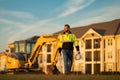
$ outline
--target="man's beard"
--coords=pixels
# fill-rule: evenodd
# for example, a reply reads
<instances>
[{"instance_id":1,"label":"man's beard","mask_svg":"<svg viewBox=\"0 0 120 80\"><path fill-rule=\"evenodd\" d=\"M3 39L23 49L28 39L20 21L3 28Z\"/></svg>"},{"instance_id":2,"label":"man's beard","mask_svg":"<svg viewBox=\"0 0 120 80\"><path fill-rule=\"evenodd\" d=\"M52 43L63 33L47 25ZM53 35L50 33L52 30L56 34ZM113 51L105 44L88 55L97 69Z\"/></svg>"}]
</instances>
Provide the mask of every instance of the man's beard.
<instances>
[{"instance_id":1,"label":"man's beard","mask_svg":"<svg viewBox=\"0 0 120 80\"><path fill-rule=\"evenodd\" d=\"M67 32L69 32L69 30L64 31Z\"/></svg>"}]
</instances>

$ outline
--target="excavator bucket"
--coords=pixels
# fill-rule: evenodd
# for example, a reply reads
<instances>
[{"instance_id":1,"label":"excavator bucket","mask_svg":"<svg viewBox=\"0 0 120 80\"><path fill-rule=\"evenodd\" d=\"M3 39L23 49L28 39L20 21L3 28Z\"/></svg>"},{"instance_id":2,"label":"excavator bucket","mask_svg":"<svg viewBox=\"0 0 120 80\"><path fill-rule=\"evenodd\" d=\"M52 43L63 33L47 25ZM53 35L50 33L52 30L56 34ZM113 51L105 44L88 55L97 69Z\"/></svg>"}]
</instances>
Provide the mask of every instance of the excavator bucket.
<instances>
[{"instance_id":1,"label":"excavator bucket","mask_svg":"<svg viewBox=\"0 0 120 80\"><path fill-rule=\"evenodd\" d=\"M60 72L56 66L57 65L50 65L52 66L48 68L48 74L60 74Z\"/></svg>"},{"instance_id":2,"label":"excavator bucket","mask_svg":"<svg viewBox=\"0 0 120 80\"><path fill-rule=\"evenodd\" d=\"M58 48L53 50L55 50L54 55L52 62L52 67L50 68L52 70L52 74L60 74L60 73L64 74L65 72L64 68L65 70L64 65L64 60L63 55L64 54L60 53L59 54L58 47L55 48ZM50 70L48 71L51 72ZM56 41L56 43L57 43L57 42Z\"/></svg>"},{"instance_id":3,"label":"excavator bucket","mask_svg":"<svg viewBox=\"0 0 120 80\"><path fill-rule=\"evenodd\" d=\"M49 71L49 73L56 74L60 74L60 73L64 74L65 73L64 60L62 52L61 55L59 52L57 56L56 55L57 59L56 63L53 64L55 65L52 65Z\"/></svg>"}]
</instances>

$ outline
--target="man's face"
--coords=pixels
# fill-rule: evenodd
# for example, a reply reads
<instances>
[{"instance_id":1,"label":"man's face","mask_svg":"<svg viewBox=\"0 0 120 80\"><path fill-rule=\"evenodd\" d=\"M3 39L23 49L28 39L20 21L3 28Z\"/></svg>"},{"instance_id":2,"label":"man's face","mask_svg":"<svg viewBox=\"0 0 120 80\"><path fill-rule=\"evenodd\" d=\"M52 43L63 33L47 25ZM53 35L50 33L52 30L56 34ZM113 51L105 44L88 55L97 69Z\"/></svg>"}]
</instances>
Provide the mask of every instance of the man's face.
<instances>
[{"instance_id":1,"label":"man's face","mask_svg":"<svg viewBox=\"0 0 120 80\"><path fill-rule=\"evenodd\" d=\"M64 26L64 32L68 32L69 31L69 27L68 26Z\"/></svg>"}]
</instances>

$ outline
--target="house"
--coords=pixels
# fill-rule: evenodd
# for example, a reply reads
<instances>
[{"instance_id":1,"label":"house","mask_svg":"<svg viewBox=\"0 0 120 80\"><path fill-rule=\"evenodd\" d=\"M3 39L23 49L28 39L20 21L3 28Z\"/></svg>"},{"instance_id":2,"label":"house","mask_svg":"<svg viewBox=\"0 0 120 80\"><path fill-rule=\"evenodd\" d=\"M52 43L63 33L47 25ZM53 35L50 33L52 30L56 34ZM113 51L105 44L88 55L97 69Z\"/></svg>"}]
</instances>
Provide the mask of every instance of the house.
<instances>
[{"instance_id":1,"label":"house","mask_svg":"<svg viewBox=\"0 0 120 80\"><path fill-rule=\"evenodd\" d=\"M76 30L80 30L79 31L81 35L77 34L75 34L79 36L78 37L80 45L80 49L81 49L80 51L83 56L82 60L80 61L79 62L79 66L80 70L86 74L95 74L99 73L103 71L120 71L120 64L119 60L120 62L119 56L120 58L120 44L119 46L120 40L120 20L116 20L108 22L107 22L95 24L90 25L85 27L75 28L73 30L74 33ZM85 34L82 34L83 33ZM78 65L78 62L77 63Z\"/></svg>"}]
</instances>

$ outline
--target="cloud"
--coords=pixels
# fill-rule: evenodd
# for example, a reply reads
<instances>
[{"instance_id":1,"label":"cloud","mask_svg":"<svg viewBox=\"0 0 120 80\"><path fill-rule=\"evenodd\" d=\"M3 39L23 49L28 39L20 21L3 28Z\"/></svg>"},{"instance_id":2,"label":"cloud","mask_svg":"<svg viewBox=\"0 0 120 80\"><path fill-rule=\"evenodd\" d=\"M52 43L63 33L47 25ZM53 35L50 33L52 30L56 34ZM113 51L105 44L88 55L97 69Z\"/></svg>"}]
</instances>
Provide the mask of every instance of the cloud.
<instances>
[{"instance_id":1,"label":"cloud","mask_svg":"<svg viewBox=\"0 0 120 80\"><path fill-rule=\"evenodd\" d=\"M38 19L30 13L28 12L16 11L9 10L1 9L0 10L0 15L5 16L10 16L15 18L24 19Z\"/></svg>"},{"instance_id":2,"label":"cloud","mask_svg":"<svg viewBox=\"0 0 120 80\"><path fill-rule=\"evenodd\" d=\"M6 24L10 26L10 25L14 26L13 25L17 27L22 27L20 28L25 27L26 27L24 24L16 21L9 20L1 18L0 21L0 23Z\"/></svg>"},{"instance_id":3,"label":"cloud","mask_svg":"<svg viewBox=\"0 0 120 80\"><path fill-rule=\"evenodd\" d=\"M29 34L33 34L37 32L36 30L39 30L39 31L45 31L43 29L46 28L46 26L45 26L48 22L52 21L52 19L45 19L45 20L40 20L34 23L36 23L28 24L29 25L21 24L21 25L24 25L25 27L22 27L22 29L19 30L20 31L14 34L13 36L12 36L8 39L8 42L12 42L12 41L19 40L21 38L25 36L24 34L26 34L27 35L29 33ZM19 37L21 37L19 38ZM48 26L47 27L48 27Z\"/></svg>"},{"instance_id":4,"label":"cloud","mask_svg":"<svg viewBox=\"0 0 120 80\"><path fill-rule=\"evenodd\" d=\"M46 22L50 21L50 19L48 20L38 20L38 21L27 24L27 23L17 20L19 21L14 20L16 19L11 20L13 19L0 18L0 23L4 24L5 25L1 32L1 34L5 34L5 31L9 31L6 33L10 33L13 35L10 37L8 37L8 43L10 43L16 40L19 40L21 36L22 36L26 33L31 31L35 31L33 30L39 26L41 26L41 25L46 23ZM15 18L17 17L19 20L21 18L28 19L28 18L33 20L36 18L34 16L30 15L28 14L30 13L24 12L23 12L9 11L11 10L7 11L8 10L2 10L0 13L0 15L14 16L12 17Z\"/></svg>"},{"instance_id":5,"label":"cloud","mask_svg":"<svg viewBox=\"0 0 120 80\"><path fill-rule=\"evenodd\" d=\"M17 20L14 18L23 19L30 19L32 20L37 19L35 17L27 12L14 11L6 10L0 10L0 16L2 16L2 15L10 17L11 15L13 18L13 19L9 18L11 19L8 19L4 17L5 18L0 18L0 23L2 23L2 24L7 26L5 27L4 25L4 29L3 27L1 34L5 34L4 30L5 31L7 31L13 35L10 37L9 36L8 43L10 43L16 40L22 39L25 35L29 35L28 33L32 34L33 32L33 34L36 33L35 29L36 30L40 29L38 32L43 31L47 28L50 23L49 22L53 20L53 18L41 20L36 20L35 22L33 21L30 23L26 23L19 20ZM47 26L45 26L46 24Z\"/></svg>"},{"instance_id":6,"label":"cloud","mask_svg":"<svg viewBox=\"0 0 120 80\"><path fill-rule=\"evenodd\" d=\"M58 16L60 17L64 17L74 13L83 9L87 7L92 4L95 0L67 0L69 1L65 3L62 8L64 8L64 9L60 15Z\"/></svg>"},{"instance_id":7,"label":"cloud","mask_svg":"<svg viewBox=\"0 0 120 80\"><path fill-rule=\"evenodd\" d=\"M55 33L52 31L57 31L61 29L60 25L61 26L60 24L57 24L51 21L55 20L52 18L50 19L40 20L31 24L28 25L24 25L27 27L23 27L23 28L18 31L20 32L16 32L15 30L15 34L10 37L9 36L8 43L10 43L17 40L25 39L32 36L36 35L40 36L38 35L45 34L50 34Z\"/></svg>"},{"instance_id":8,"label":"cloud","mask_svg":"<svg viewBox=\"0 0 120 80\"><path fill-rule=\"evenodd\" d=\"M119 16L120 12L119 6L110 6L108 7L99 9L92 11L88 13L86 13L86 15L89 15L89 17L87 17L87 18L83 20L79 20L79 21L74 23L73 26L81 26L90 25L90 24L104 22L116 19L120 18L120 14ZM114 11L113 12L113 10L114 10ZM94 14L95 13L97 14ZM85 15L85 14L84 14L84 15Z\"/></svg>"}]
</instances>

